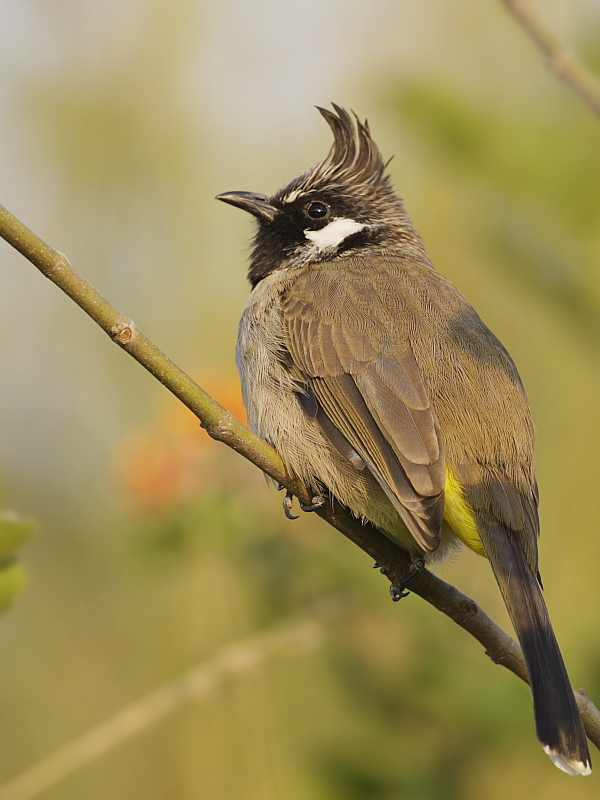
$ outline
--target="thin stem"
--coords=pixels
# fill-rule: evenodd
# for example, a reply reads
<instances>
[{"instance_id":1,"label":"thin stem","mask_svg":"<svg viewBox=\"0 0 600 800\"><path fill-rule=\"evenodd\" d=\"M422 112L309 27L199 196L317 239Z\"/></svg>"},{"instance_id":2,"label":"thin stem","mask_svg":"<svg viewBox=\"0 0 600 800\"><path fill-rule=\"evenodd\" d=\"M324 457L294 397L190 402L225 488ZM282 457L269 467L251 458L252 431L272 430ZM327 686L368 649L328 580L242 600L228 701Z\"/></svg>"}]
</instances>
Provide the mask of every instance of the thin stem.
<instances>
[{"instance_id":1,"label":"thin stem","mask_svg":"<svg viewBox=\"0 0 600 800\"><path fill-rule=\"evenodd\" d=\"M46 244L4 207L0 205L0 236L21 253L76 303L119 345L161 382L195 414L211 437L221 441L244 455L276 481L294 490L299 489L287 475L282 461L274 449L252 432L217 402L173 362L140 331L132 320L120 313L73 268L66 257Z\"/></svg>"},{"instance_id":2,"label":"thin stem","mask_svg":"<svg viewBox=\"0 0 600 800\"><path fill-rule=\"evenodd\" d=\"M575 90L596 113L600 115L600 81L585 65L572 50L566 47L551 30L535 9L532 0L503 0L504 4L530 37L538 46L546 57L548 66L551 71Z\"/></svg>"},{"instance_id":3,"label":"thin stem","mask_svg":"<svg viewBox=\"0 0 600 800\"><path fill-rule=\"evenodd\" d=\"M121 744L142 734L162 719L190 701L198 703L209 700L227 678L243 675L275 656L294 656L318 647L324 640L323 626L315 619L307 618L294 621L286 626L274 628L228 645L219 651L210 659L202 662L184 673L180 677L122 708L113 716L92 728L13 778L0 787L0 800L31 800L60 782L77 770L103 756Z\"/></svg>"}]
</instances>

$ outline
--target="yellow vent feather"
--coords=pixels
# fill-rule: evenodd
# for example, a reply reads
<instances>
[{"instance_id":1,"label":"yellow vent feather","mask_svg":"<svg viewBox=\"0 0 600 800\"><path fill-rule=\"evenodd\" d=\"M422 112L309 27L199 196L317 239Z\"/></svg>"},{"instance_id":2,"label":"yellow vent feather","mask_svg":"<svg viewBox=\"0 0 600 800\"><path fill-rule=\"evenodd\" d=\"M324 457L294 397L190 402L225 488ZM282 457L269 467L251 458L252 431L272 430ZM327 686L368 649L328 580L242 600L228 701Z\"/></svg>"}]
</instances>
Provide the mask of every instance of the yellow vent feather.
<instances>
[{"instance_id":1,"label":"yellow vent feather","mask_svg":"<svg viewBox=\"0 0 600 800\"><path fill-rule=\"evenodd\" d=\"M464 498L461 485L447 467L446 474L445 499L445 509L444 518L458 538L468 547L478 554L485 557L485 552L477 528L473 511Z\"/></svg>"}]
</instances>

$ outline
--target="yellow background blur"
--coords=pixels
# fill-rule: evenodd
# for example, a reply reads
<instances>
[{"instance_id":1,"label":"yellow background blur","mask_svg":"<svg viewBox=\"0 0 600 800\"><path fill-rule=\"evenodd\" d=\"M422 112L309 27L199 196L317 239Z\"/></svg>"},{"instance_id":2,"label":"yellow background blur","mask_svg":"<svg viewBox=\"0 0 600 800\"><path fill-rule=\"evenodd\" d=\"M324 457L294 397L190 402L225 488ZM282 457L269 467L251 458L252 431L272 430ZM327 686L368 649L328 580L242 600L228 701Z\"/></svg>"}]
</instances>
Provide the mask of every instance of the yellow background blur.
<instances>
[{"instance_id":1,"label":"yellow background blur","mask_svg":"<svg viewBox=\"0 0 600 800\"><path fill-rule=\"evenodd\" d=\"M242 417L233 360L236 326L248 289L245 277L251 220L213 199L218 192L239 189L271 193L328 152L331 134L313 106L335 101L368 118L398 189L437 266L461 288L516 359L529 395L537 426L542 526L541 565L545 594L572 680L600 702L600 540L598 526L600 413L600 121L545 70L538 53L498 2L413 0L172 0L0 0L0 201L69 259L97 288L199 382ZM312 647L272 655L224 679L202 702L186 704L38 795L46 800L325 800L555 800L599 797L600 757L592 778L570 779L553 768L535 741L528 689L486 657L469 637L414 596L392 606L385 581L362 554L316 518L285 521L278 496L252 466L208 439L191 416L25 260L0 242L0 506L37 518L39 536L22 552L29 586L0 624L0 782L8 780L229 644L307 614L320 622L322 639ZM547 21L595 67L600 67L600 7L597 2L539 2ZM467 552L438 571L482 604L502 625L509 625L486 562Z\"/></svg>"}]
</instances>

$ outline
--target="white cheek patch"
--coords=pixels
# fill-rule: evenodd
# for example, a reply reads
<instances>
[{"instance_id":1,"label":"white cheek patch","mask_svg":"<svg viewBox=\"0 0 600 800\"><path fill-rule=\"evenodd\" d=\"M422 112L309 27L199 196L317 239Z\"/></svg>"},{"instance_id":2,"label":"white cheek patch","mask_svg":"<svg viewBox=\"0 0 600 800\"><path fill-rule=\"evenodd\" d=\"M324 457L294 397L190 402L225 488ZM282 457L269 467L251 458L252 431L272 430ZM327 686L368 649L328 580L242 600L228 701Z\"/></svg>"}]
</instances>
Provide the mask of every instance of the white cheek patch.
<instances>
[{"instance_id":1,"label":"white cheek patch","mask_svg":"<svg viewBox=\"0 0 600 800\"><path fill-rule=\"evenodd\" d=\"M367 225L348 218L335 218L323 228L316 231L304 230L305 237L316 245L320 250L324 250L337 247L346 239L350 236L364 229Z\"/></svg>"}]
</instances>

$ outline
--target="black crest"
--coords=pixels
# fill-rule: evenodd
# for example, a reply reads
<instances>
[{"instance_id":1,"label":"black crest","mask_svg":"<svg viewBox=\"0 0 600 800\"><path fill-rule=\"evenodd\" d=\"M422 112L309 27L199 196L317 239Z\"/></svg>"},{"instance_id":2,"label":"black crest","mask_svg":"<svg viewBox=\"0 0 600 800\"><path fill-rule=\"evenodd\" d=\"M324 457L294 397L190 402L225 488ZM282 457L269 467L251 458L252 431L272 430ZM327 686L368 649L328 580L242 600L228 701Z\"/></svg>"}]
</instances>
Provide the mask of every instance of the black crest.
<instances>
[{"instance_id":1,"label":"black crest","mask_svg":"<svg viewBox=\"0 0 600 800\"><path fill-rule=\"evenodd\" d=\"M370 195L376 193L393 193L389 177L385 173L386 164L371 136L367 121L361 122L357 116L352 117L349 112L333 103L334 112L317 106L318 110L328 123L333 133L334 142L326 158L314 165L277 193L275 197L286 202L290 198L309 191L331 190L348 191L358 195Z\"/></svg>"}]
</instances>

